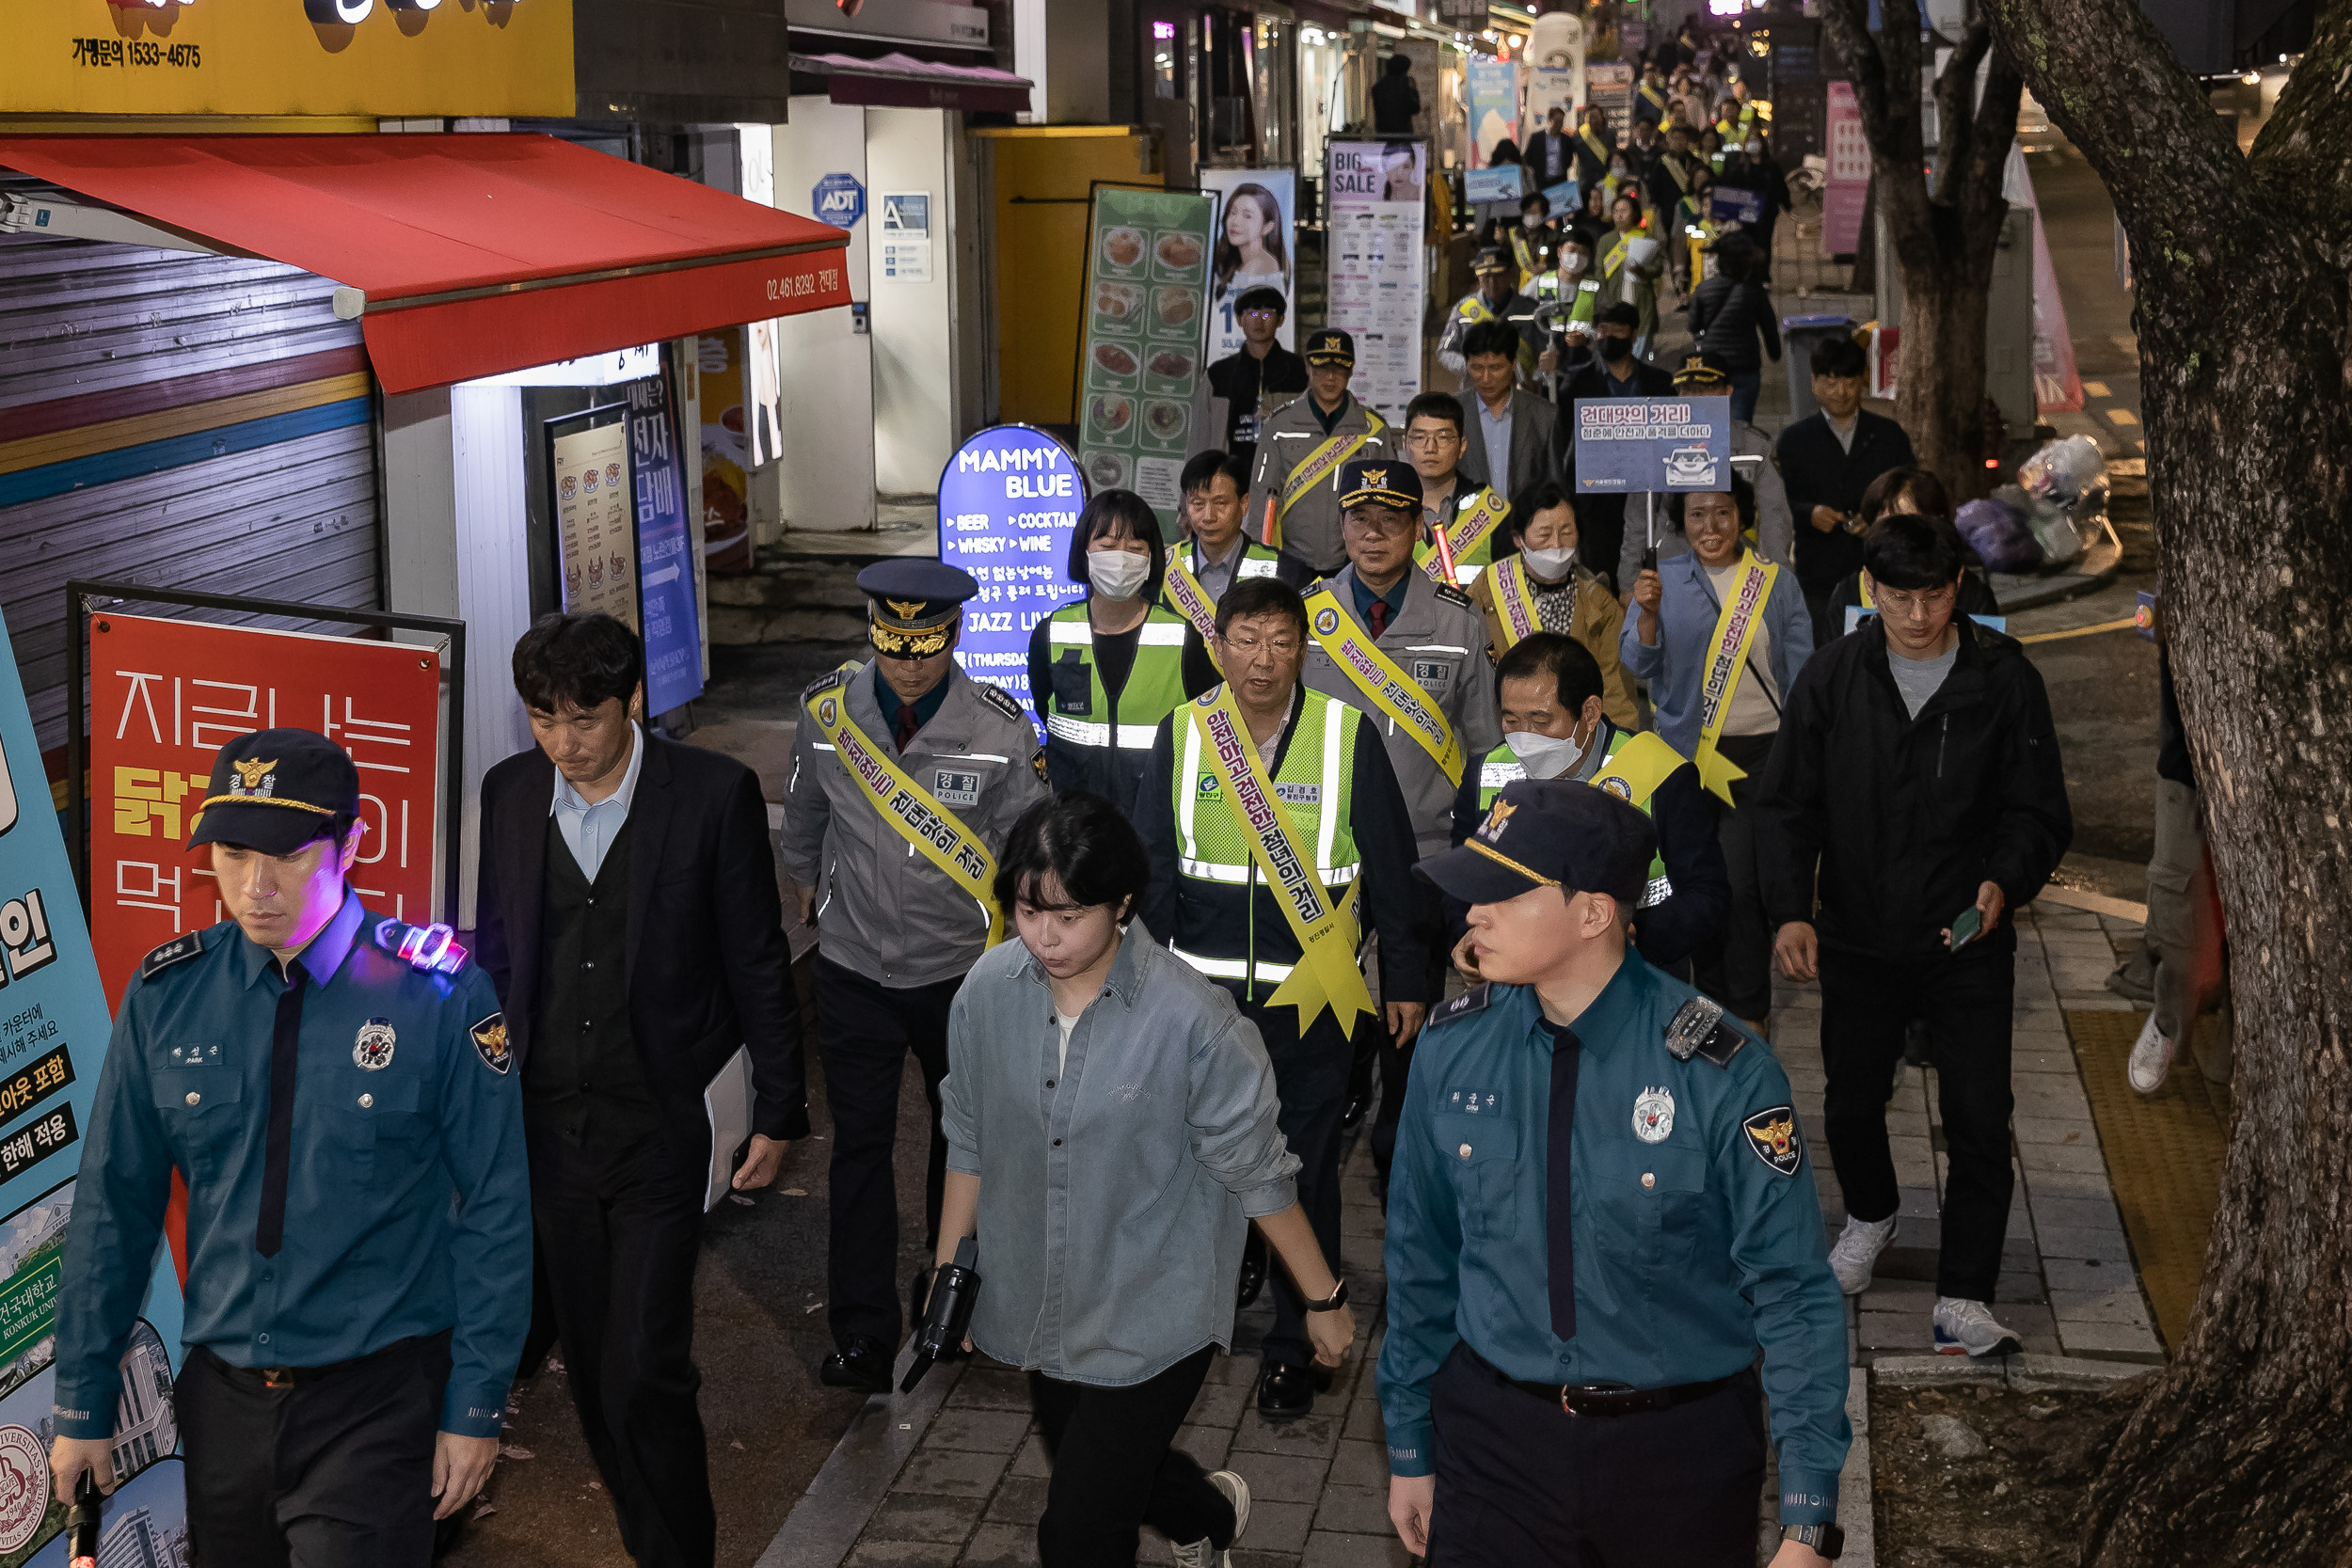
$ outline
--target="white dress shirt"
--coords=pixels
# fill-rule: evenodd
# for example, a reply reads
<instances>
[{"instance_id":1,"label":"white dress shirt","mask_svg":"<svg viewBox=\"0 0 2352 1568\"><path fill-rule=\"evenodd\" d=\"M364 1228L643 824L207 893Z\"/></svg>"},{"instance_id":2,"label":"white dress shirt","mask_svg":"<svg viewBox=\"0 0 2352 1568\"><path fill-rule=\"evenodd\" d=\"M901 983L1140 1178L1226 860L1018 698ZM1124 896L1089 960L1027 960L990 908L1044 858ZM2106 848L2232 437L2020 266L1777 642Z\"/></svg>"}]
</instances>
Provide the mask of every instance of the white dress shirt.
<instances>
[{"instance_id":1,"label":"white dress shirt","mask_svg":"<svg viewBox=\"0 0 2352 1568\"><path fill-rule=\"evenodd\" d=\"M640 775L645 748L641 727L631 723L631 756L619 786L611 795L593 804L584 801L569 780L559 771L549 812L575 861L587 879L593 882L609 849L626 823Z\"/></svg>"}]
</instances>

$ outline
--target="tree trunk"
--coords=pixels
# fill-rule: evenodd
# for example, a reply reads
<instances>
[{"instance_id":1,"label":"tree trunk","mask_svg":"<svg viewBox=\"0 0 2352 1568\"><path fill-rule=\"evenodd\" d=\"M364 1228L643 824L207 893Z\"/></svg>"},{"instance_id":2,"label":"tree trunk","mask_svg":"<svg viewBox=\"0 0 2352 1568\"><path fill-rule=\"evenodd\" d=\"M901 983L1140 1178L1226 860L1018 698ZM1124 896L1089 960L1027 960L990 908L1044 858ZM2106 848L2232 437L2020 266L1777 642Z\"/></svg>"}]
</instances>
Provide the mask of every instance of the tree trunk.
<instances>
[{"instance_id":1,"label":"tree trunk","mask_svg":"<svg viewBox=\"0 0 2352 1568\"><path fill-rule=\"evenodd\" d=\"M1903 303L1899 352L1896 417L1912 440L1918 466L1936 473L1955 507L1989 493L1982 460L1982 402L1987 358L1985 336L1990 276L1978 276L1962 257L1941 257L1922 266L1908 253L1915 248L1897 243Z\"/></svg>"},{"instance_id":2,"label":"tree trunk","mask_svg":"<svg viewBox=\"0 0 2352 1568\"><path fill-rule=\"evenodd\" d=\"M2352 667L2340 652L2342 605L2352 588L2352 5L2331 0L2249 158L2244 157L2134 0L1991 0L1996 24L2039 98L2107 184L2132 245L2152 498L2171 657L2227 920L2237 1032L2233 1139L2196 1315L2185 1341L2110 1454L2087 1510L2083 1561L2100 1568L2182 1563L2342 1564L2352 1555L2352 1076L2344 976L2352 968Z\"/></svg>"}]
</instances>

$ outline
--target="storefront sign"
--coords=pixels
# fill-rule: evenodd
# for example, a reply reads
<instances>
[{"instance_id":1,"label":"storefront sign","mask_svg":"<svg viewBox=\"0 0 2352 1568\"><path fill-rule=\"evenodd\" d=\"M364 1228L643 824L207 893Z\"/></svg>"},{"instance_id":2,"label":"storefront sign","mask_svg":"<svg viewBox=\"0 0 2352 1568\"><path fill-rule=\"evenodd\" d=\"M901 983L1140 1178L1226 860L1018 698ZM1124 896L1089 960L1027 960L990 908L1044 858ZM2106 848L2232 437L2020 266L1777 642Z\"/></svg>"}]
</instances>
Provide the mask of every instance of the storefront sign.
<instances>
[{"instance_id":1,"label":"storefront sign","mask_svg":"<svg viewBox=\"0 0 2352 1568\"><path fill-rule=\"evenodd\" d=\"M698 697L703 689L700 632L691 546L686 517L687 487L678 430L667 375L658 374L628 384L627 426L632 480L648 716L664 713Z\"/></svg>"},{"instance_id":2,"label":"storefront sign","mask_svg":"<svg viewBox=\"0 0 2352 1568\"><path fill-rule=\"evenodd\" d=\"M1234 313L1239 294L1259 287L1273 287L1284 296L1284 316L1276 339L1284 349L1296 347L1295 241L1296 180L1294 170L1284 169L1202 169L1199 177L1202 190L1217 197L1208 309L1205 317L1204 366L1242 351L1243 336Z\"/></svg>"},{"instance_id":3,"label":"storefront sign","mask_svg":"<svg viewBox=\"0 0 2352 1568\"><path fill-rule=\"evenodd\" d=\"M1423 245L1427 146L1418 142L1359 142L1333 140L1328 149L1327 322L1352 333L1357 359L1350 391L1391 424L1402 425L1405 406L1420 392L1425 284Z\"/></svg>"},{"instance_id":4,"label":"storefront sign","mask_svg":"<svg viewBox=\"0 0 2352 1568\"><path fill-rule=\"evenodd\" d=\"M698 370L705 561L708 570L724 574L748 572L752 566L747 471L757 466L752 449L757 411L749 394L746 331L739 326L703 334L695 340Z\"/></svg>"},{"instance_id":5,"label":"storefront sign","mask_svg":"<svg viewBox=\"0 0 2352 1568\"><path fill-rule=\"evenodd\" d=\"M1187 454L1202 372L1202 329L1214 202L1211 196L1101 186L1094 193L1089 233L1089 304L1084 349L1079 457L1092 489L1127 488L1142 497L1172 537L1181 499L1179 478Z\"/></svg>"},{"instance_id":6,"label":"storefront sign","mask_svg":"<svg viewBox=\"0 0 2352 1568\"><path fill-rule=\"evenodd\" d=\"M1728 491L1732 475L1729 448L1729 400L1727 396L1660 400L1624 399L1575 399L1574 464L1579 493L1633 493L1673 491Z\"/></svg>"},{"instance_id":7,"label":"storefront sign","mask_svg":"<svg viewBox=\"0 0 2352 1568\"><path fill-rule=\"evenodd\" d=\"M1464 94L1472 147L1472 166L1483 167L1489 164L1494 148L1504 139L1517 140L1518 87L1517 68L1513 62L1473 54L1467 65Z\"/></svg>"},{"instance_id":8,"label":"storefront sign","mask_svg":"<svg viewBox=\"0 0 2352 1568\"><path fill-rule=\"evenodd\" d=\"M450 116L569 117L576 111L571 0L506 0L495 5L374 5L372 0L174 0L115 5L108 0L47 0L40 5L9 8L8 69L0 73L0 113L51 115Z\"/></svg>"},{"instance_id":9,"label":"storefront sign","mask_svg":"<svg viewBox=\"0 0 2352 1568\"><path fill-rule=\"evenodd\" d=\"M999 685L1034 716L1026 663L1031 632L1056 610L1085 594L1065 574L1073 537L1091 488L1081 475L1075 455L1057 438L1029 425L1000 425L980 431L968 439L949 461L939 481L939 560L967 571L979 585L978 594L967 603L955 657L968 677Z\"/></svg>"},{"instance_id":10,"label":"storefront sign","mask_svg":"<svg viewBox=\"0 0 2352 1568\"><path fill-rule=\"evenodd\" d=\"M853 175L844 172L832 172L820 177L812 189L812 214L818 220L847 230L854 228L866 213L866 191L861 182Z\"/></svg>"},{"instance_id":11,"label":"storefront sign","mask_svg":"<svg viewBox=\"0 0 2352 1568\"><path fill-rule=\"evenodd\" d=\"M437 651L418 645L104 612L90 618L90 837L91 935L107 999L117 1003L143 957L161 942L226 919L212 878L210 849L183 847L205 797L218 747L242 733L268 727L300 727L325 734L349 752L358 771L365 830L351 880L373 911L424 925L435 913L441 667ZM52 933L65 933L77 900L48 897L44 916ZM0 905L0 942L9 930L8 909ZM0 1021L14 1009L0 992Z\"/></svg>"},{"instance_id":12,"label":"storefront sign","mask_svg":"<svg viewBox=\"0 0 2352 1568\"><path fill-rule=\"evenodd\" d=\"M109 1012L56 812L0 807L0 1465L8 1472L0 1505L0 1552L9 1563L31 1560L63 1529L69 1499L56 1496L44 1455L54 1416L55 1307L80 1161L110 1031ZM171 1389L171 1347L181 1341L182 1306L171 1251L162 1249L125 1355L113 1452L119 1486L102 1514L102 1561L170 1561L166 1542L184 1538L185 1510ZM0 627L0 659L11 673L0 687L0 788L9 802L43 801L49 790L12 652ZM110 1547L118 1531L143 1530L154 1545L145 1554ZM167 924L130 960L174 934ZM37 1560L64 1564L62 1543ZM108 814L103 795L91 814L102 829Z\"/></svg>"},{"instance_id":13,"label":"storefront sign","mask_svg":"<svg viewBox=\"0 0 2352 1568\"><path fill-rule=\"evenodd\" d=\"M1631 106L1635 77L1632 64L1620 62L1587 63L1585 70L1587 103L1605 110L1613 135L1621 142L1631 134Z\"/></svg>"},{"instance_id":14,"label":"storefront sign","mask_svg":"<svg viewBox=\"0 0 2352 1568\"><path fill-rule=\"evenodd\" d=\"M1851 83L1833 80L1827 87L1827 167L1823 192L1822 248L1825 256L1851 255L1857 250L1871 169L1870 153Z\"/></svg>"},{"instance_id":15,"label":"storefront sign","mask_svg":"<svg viewBox=\"0 0 2352 1568\"><path fill-rule=\"evenodd\" d=\"M629 461L627 405L616 404L548 422L550 513L554 519L564 609L568 611L609 613L635 629L639 626L635 509Z\"/></svg>"}]
</instances>

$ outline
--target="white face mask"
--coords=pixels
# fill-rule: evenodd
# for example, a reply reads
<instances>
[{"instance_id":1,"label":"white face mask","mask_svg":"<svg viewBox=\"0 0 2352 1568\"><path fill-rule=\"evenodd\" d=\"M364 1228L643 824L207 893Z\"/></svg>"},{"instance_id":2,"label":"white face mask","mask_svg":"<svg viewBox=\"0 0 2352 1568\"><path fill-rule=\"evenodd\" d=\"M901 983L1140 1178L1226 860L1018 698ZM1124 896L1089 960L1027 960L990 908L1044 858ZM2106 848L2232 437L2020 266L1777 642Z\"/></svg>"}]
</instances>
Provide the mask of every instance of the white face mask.
<instances>
[{"instance_id":1,"label":"white face mask","mask_svg":"<svg viewBox=\"0 0 2352 1568\"><path fill-rule=\"evenodd\" d=\"M1109 600L1127 600L1135 597L1149 576L1151 563L1149 555L1118 549L1090 552L1087 564L1092 592Z\"/></svg>"},{"instance_id":2,"label":"white face mask","mask_svg":"<svg viewBox=\"0 0 2352 1568\"><path fill-rule=\"evenodd\" d=\"M1750 141L1744 144L1743 150L1748 157L1761 157L1763 150L1763 144L1759 141Z\"/></svg>"},{"instance_id":3,"label":"white face mask","mask_svg":"<svg viewBox=\"0 0 2352 1568\"><path fill-rule=\"evenodd\" d=\"M1520 554L1530 571L1538 578L1547 582L1557 582L1568 574L1575 558L1575 547L1546 549L1522 548Z\"/></svg>"},{"instance_id":4,"label":"white face mask","mask_svg":"<svg viewBox=\"0 0 2352 1568\"><path fill-rule=\"evenodd\" d=\"M1523 227L1531 230L1542 227L1544 220L1539 214L1531 212L1522 214L1522 221Z\"/></svg>"},{"instance_id":5,"label":"white face mask","mask_svg":"<svg viewBox=\"0 0 2352 1568\"><path fill-rule=\"evenodd\" d=\"M1581 761L1585 749L1571 736L1563 738L1528 732L1514 732L1505 736L1505 742L1524 766L1530 779L1557 779L1572 771Z\"/></svg>"},{"instance_id":6,"label":"white face mask","mask_svg":"<svg viewBox=\"0 0 2352 1568\"><path fill-rule=\"evenodd\" d=\"M1560 270L1564 273L1573 275L1581 273L1586 269L1588 259L1581 253L1571 252L1563 256L1560 261Z\"/></svg>"}]
</instances>

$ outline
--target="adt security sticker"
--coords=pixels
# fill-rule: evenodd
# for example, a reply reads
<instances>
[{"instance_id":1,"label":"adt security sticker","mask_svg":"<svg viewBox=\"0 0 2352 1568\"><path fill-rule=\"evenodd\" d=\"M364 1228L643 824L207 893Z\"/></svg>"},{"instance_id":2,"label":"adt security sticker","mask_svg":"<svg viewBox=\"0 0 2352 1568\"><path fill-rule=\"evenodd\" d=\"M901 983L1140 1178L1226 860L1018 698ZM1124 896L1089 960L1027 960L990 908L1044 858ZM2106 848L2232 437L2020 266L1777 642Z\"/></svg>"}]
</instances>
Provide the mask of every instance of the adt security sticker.
<instances>
[{"instance_id":1,"label":"adt security sticker","mask_svg":"<svg viewBox=\"0 0 2352 1568\"><path fill-rule=\"evenodd\" d=\"M846 230L854 228L866 214L866 191L858 178L846 172L834 172L822 175L812 190L812 214L818 220Z\"/></svg>"}]
</instances>

